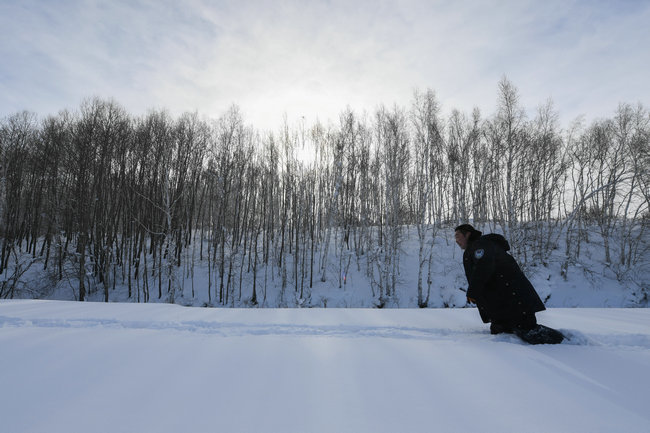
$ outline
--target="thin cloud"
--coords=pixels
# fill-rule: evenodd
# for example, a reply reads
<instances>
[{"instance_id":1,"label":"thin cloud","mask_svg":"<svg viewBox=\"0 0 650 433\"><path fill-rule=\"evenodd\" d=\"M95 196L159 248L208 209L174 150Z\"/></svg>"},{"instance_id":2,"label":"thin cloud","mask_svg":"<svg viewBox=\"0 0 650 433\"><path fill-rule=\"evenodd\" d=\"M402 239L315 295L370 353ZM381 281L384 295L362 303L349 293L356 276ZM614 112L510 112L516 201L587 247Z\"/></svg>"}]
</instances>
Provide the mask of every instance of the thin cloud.
<instances>
[{"instance_id":1,"label":"thin cloud","mask_svg":"<svg viewBox=\"0 0 650 433\"><path fill-rule=\"evenodd\" d=\"M477 105L487 116L495 110L497 82L504 74L517 86L530 113L551 96L565 123L583 113L589 118L611 115L619 101L647 103L650 87L646 77L650 59L647 24L650 20L650 5L646 2L529 1L471 2L425 1L392 2L358 1L273 2L253 1L115 1L104 3L74 1L5 1L0 7L0 25L2 29L0 76L0 116L26 109L45 114L76 107L85 96L113 97L135 115L151 108L165 108L176 114L190 110L218 118L232 103L239 104L247 121L261 128L279 127L285 112L290 119L335 120L347 105L358 111L372 111L380 104L408 105L415 88L436 90L447 113L454 107L467 112Z\"/></svg>"}]
</instances>

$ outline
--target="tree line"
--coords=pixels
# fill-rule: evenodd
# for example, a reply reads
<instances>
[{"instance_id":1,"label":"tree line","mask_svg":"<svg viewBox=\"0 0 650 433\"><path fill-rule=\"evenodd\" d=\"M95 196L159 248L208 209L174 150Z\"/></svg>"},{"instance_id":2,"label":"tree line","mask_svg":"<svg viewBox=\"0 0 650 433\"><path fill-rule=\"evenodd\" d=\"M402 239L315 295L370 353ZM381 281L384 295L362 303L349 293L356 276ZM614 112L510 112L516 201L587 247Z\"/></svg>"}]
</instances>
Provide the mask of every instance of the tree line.
<instances>
[{"instance_id":1,"label":"tree line","mask_svg":"<svg viewBox=\"0 0 650 433\"><path fill-rule=\"evenodd\" d=\"M466 221L504 233L522 264L547 264L552 251L562 249L562 275L580 258L585 243L596 236L601 240L607 263L620 277L638 268L647 254L650 189L650 112L642 105L619 104L611 117L587 124L577 121L563 130L551 101L539 106L534 116L527 116L515 86L505 78L499 82L496 113L484 118L477 108L469 114L455 110L445 117L433 90L415 93L410 107L380 107L370 115L360 115L348 108L341 113L338 123L290 126L287 121L276 131L262 133L246 123L235 105L217 120L202 118L195 112L173 117L165 111L151 111L143 116L132 116L114 100L86 99L75 112L65 111L39 119L31 112L18 112L0 121L0 298L40 295L21 283L21 277L36 266L45 271L52 283L70 280L77 299L84 301L90 291L101 291L106 302L117 285L128 288L128 298L145 303L153 297L174 303L181 287L192 294L207 290L210 304L264 304L271 281L281 288L281 306L306 303L315 281L337 280L342 287L351 265L366 273L379 307L395 296L406 231L418 233L418 304L426 307L432 285L433 239L439 230ZM208 272L208 287L194 287L194 271Z\"/></svg>"}]
</instances>

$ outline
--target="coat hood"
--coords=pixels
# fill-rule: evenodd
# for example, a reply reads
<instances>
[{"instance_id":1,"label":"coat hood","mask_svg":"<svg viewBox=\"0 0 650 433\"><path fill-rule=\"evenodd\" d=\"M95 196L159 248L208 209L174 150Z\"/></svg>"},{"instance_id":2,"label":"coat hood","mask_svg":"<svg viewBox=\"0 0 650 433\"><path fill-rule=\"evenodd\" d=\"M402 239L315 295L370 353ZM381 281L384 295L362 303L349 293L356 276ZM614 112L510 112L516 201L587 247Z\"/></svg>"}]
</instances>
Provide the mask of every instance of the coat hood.
<instances>
[{"instance_id":1,"label":"coat hood","mask_svg":"<svg viewBox=\"0 0 650 433\"><path fill-rule=\"evenodd\" d=\"M507 240L502 235L493 233L491 233L481 237L481 239L489 240L490 241L497 244L498 245L506 251L510 251L510 246Z\"/></svg>"}]
</instances>

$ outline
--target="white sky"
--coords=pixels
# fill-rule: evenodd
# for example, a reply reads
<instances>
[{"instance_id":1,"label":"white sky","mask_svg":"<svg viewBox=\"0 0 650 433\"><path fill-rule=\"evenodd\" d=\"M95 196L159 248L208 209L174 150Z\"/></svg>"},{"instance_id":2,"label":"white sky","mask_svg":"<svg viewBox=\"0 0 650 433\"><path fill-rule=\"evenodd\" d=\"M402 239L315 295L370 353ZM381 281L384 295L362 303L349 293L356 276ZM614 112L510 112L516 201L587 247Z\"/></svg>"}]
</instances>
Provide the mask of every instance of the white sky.
<instances>
[{"instance_id":1,"label":"white sky","mask_svg":"<svg viewBox=\"0 0 650 433\"><path fill-rule=\"evenodd\" d=\"M519 88L522 103L530 112L551 97L565 126L581 113L589 120L613 114L619 102L650 103L650 1L495 0L455 1L205 1L127 0L95 1L0 0L0 118L24 109L44 115L78 107L83 98L91 96L112 97L133 114L141 114L152 108L165 108L175 115L191 110L216 119L232 104L239 105L247 123L262 129L279 129L285 112L290 122L304 117L308 124L317 119L338 121L338 115L348 105L358 112L373 112L379 104L409 106L414 89L434 89L447 114L453 107L468 112L477 105L485 116L494 113L498 81L505 75Z\"/></svg>"}]
</instances>

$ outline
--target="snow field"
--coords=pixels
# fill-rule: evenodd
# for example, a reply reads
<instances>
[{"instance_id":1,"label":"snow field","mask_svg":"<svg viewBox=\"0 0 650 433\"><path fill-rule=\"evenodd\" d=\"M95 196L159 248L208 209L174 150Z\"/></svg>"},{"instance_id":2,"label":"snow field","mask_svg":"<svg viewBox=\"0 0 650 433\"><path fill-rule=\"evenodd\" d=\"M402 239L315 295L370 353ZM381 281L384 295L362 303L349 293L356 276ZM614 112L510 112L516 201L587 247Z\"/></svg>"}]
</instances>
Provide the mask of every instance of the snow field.
<instances>
[{"instance_id":1,"label":"snow field","mask_svg":"<svg viewBox=\"0 0 650 433\"><path fill-rule=\"evenodd\" d=\"M556 346L528 346L511 335L492 336L474 309L437 310L281 309L202 309L160 304L105 304L44 301L1 301L0 310L0 415L5 432L374 432L580 432L650 432L650 415L646 401L650 384L650 309L554 309L538 314L539 322L561 329L571 340Z\"/></svg>"}]
</instances>

